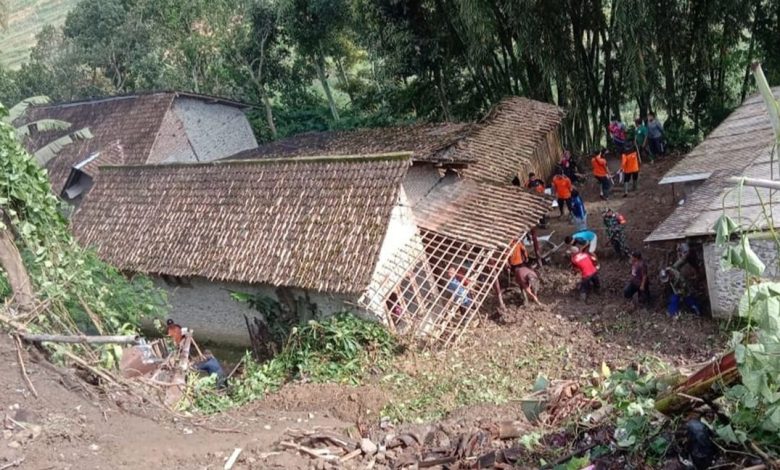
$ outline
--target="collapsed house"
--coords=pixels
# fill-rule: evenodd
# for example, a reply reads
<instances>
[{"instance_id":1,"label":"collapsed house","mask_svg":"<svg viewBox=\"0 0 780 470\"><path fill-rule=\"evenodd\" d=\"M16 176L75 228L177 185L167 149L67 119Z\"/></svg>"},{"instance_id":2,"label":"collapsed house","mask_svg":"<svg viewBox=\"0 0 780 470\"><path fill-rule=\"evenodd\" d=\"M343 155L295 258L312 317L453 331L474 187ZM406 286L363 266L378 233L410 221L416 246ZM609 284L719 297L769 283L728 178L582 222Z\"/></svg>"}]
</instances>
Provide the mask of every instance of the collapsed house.
<instances>
[{"instance_id":1,"label":"collapsed house","mask_svg":"<svg viewBox=\"0 0 780 470\"><path fill-rule=\"evenodd\" d=\"M50 142L77 130L89 128L93 138L75 142L62 148L54 157L44 163L48 171L53 192L76 206L93 184L101 165L137 165L178 162L183 163L212 161L257 146L253 132L244 112L246 105L228 100L190 93L174 92L153 93L118 96L66 103L30 107L23 119L27 122L49 119L64 120L72 125L67 129L41 132L33 131L25 143L29 151L34 152Z\"/></svg>"},{"instance_id":2,"label":"collapsed house","mask_svg":"<svg viewBox=\"0 0 780 470\"><path fill-rule=\"evenodd\" d=\"M750 187L739 188L726 180L733 176L779 180L780 176L774 146L774 134L762 96L757 95L748 99L714 130L708 137L677 164L658 183L667 184L680 200L679 207L644 240L649 243L687 242L697 251L703 264L713 317L728 317L732 315L746 286L743 272L735 269L724 269L721 265L722 249L715 245L715 222L725 213L747 230L753 231L751 247L766 265L765 277L780 278L780 255L774 241L763 233L770 228L766 214L774 221L772 228L780 228L780 211L775 190ZM774 88L773 93L780 97L780 88Z\"/></svg>"},{"instance_id":3,"label":"collapsed house","mask_svg":"<svg viewBox=\"0 0 780 470\"><path fill-rule=\"evenodd\" d=\"M374 156L272 159L212 162L207 164L102 167L97 183L75 214L71 225L78 240L124 271L149 274L168 291L173 316L211 340L247 344L244 315L257 314L231 298L231 292L249 292L265 296L302 320L347 310L382 321L400 334L413 334L440 345L451 344L471 322L494 285L516 238L532 228L548 209L549 200L514 187L491 187L450 174L442 175L429 195L412 204L403 183L411 164L407 153Z\"/></svg>"}]
</instances>

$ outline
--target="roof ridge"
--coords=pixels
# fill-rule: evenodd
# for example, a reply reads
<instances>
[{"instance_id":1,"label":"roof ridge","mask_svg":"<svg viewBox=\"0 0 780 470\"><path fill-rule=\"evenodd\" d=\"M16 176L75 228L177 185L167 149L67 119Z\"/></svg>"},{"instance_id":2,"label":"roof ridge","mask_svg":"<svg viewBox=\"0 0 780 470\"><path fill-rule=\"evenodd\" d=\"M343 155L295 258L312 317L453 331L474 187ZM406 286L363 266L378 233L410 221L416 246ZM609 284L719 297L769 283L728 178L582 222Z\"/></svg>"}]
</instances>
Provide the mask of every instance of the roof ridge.
<instances>
[{"instance_id":1,"label":"roof ridge","mask_svg":"<svg viewBox=\"0 0 780 470\"><path fill-rule=\"evenodd\" d=\"M52 102L40 105L33 105L30 107L36 109L59 108L65 108L69 107L89 104L93 104L124 99L133 99L141 97L157 95L171 95L171 98L182 97L197 99L203 101L209 101L236 107L241 108L251 108L249 104L227 98L184 91L167 90L151 90L105 96L92 96L70 101L60 101Z\"/></svg>"},{"instance_id":2,"label":"roof ridge","mask_svg":"<svg viewBox=\"0 0 780 470\"><path fill-rule=\"evenodd\" d=\"M341 163L345 162L350 163L410 160L413 152L392 152L390 153L355 155L325 156L308 156L277 158L233 159L225 159L206 162L190 163L169 163L138 165L108 165L100 167L106 169L128 169L151 168L169 168L221 166L233 164L242 165L246 164L251 165L259 165L285 163Z\"/></svg>"}]
</instances>

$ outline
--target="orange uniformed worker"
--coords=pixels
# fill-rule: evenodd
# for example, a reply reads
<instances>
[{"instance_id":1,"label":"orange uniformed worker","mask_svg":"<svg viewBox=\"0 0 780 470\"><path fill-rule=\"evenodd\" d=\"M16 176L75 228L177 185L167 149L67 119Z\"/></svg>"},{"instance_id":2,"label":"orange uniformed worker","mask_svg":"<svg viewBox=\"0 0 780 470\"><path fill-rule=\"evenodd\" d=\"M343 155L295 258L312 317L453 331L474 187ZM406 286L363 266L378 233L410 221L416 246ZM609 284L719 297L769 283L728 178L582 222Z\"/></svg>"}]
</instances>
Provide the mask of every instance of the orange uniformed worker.
<instances>
[{"instance_id":1,"label":"orange uniformed worker","mask_svg":"<svg viewBox=\"0 0 780 470\"><path fill-rule=\"evenodd\" d=\"M624 198L628 195L629 182L632 181L632 190L636 190L638 185L638 181L640 166L639 156L636 150L633 146L629 145L624 148L622 153L621 164L621 168L623 172L624 192Z\"/></svg>"},{"instance_id":2,"label":"orange uniformed worker","mask_svg":"<svg viewBox=\"0 0 780 470\"><path fill-rule=\"evenodd\" d=\"M597 151L593 153L593 157L591 160L593 174L600 184L600 197L605 200L608 199L610 190L612 186L612 181L606 158L606 149L601 149L601 151Z\"/></svg>"},{"instance_id":3,"label":"orange uniformed worker","mask_svg":"<svg viewBox=\"0 0 780 470\"><path fill-rule=\"evenodd\" d=\"M563 170L559 168L556 175L552 178L552 187L557 199L558 207L562 218L564 209L563 208L565 204L570 214L572 209L571 200L571 192L573 188L572 182L567 176L563 174Z\"/></svg>"},{"instance_id":4,"label":"orange uniformed worker","mask_svg":"<svg viewBox=\"0 0 780 470\"><path fill-rule=\"evenodd\" d=\"M176 346L180 344L183 338L183 335L181 326L175 323L173 319L167 319L166 323L167 329L167 334L173 341Z\"/></svg>"}]
</instances>

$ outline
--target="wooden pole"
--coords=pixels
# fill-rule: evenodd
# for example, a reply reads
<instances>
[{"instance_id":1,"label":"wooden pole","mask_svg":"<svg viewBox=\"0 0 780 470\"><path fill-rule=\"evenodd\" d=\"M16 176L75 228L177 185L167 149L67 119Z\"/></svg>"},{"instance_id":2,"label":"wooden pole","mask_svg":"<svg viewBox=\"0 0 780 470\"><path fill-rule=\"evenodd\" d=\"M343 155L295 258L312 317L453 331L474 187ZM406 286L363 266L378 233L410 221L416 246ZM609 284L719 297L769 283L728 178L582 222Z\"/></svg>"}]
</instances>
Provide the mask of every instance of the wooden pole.
<instances>
[{"instance_id":1,"label":"wooden pole","mask_svg":"<svg viewBox=\"0 0 780 470\"><path fill-rule=\"evenodd\" d=\"M130 335L124 336L95 336L73 335L63 335L35 334L20 332L19 336L26 341L33 342L47 342L58 343L81 344L139 344L141 340L140 336L134 336Z\"/></svg>"}]
</instances>

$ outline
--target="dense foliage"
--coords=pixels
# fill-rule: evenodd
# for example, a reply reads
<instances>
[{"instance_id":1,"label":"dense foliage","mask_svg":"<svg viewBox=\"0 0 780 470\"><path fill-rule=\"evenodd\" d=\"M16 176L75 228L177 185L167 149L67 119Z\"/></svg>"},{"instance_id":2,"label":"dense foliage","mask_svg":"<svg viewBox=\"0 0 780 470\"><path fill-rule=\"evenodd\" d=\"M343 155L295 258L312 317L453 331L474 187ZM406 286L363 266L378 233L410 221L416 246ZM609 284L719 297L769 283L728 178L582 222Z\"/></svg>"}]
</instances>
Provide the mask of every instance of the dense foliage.
<instances>
[{"instance_id":1,"label":"dense foliage","mask_svg":"<svg viewBox=\"0 0 780 470\"><path fill-rule=\"evenodd\" d=\"M58 199L53 195L46 173L22 147L17 140L14 128L1 119L7 110L0 105L0 206L7 219L5 228L12 231L39 300L46 308L40 310L31 325L35 328L62 333L91 332L110 333L135 329L142 315L164 315L164 299L148 279L139 276L129 280L113 267L99 260L94 254L79 247L70 233L66 219L61 214ZM6 279L3 275L0 292L5 300L10 293Z\"/></svg>"},{"instance_id":2,"label":"dense foliage","mask_svg":"<svg viewBox=\"0 0 780 470\"><path fill-rule=\"evenodd\" d=\"M385 328L374 322L363 320L349 313L341 313L320 321L311 321L293 328L281 352L267 362L257 363L248 352L245 357L243 374L231 380L228 394L214 394L214 376L189 381L188 400L182 405L206 412L218 411L260 398L290 380L300 380L320 383L331 382L358 384L372 368L383 368L398 349L395 339Z\"/></svg>"},{"instance_id":3,"label":"dense foliage","mask_svg":"<svg viewBox=\"0 0 780 470\"><path fill-rule=\"evenodd\" d=\"M507 95L518 94L558 103L571 111L565 127L569 143L580 150L603 140L607 121L617 115L628 121L651 110L658 111L672 130L670 137L686 146L717 124L751 90L747 66L753 59L763 62L771 83L780 83L780 3L767 0L723 0L709 1L655 0L643 3L608 0L84 0L69 14L63 29L43 29L27 63L18 71L0 71L0 100L13 103L25 96L45 94L58 100L152 89L180 89L231 97L257 106L254 121L258 135L265 140L303 130L383 124L409 120L471 119L482 114L489 106Z\"/></svg>"}]
</instances>

